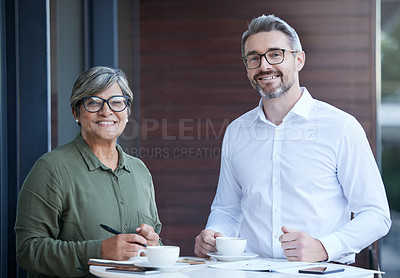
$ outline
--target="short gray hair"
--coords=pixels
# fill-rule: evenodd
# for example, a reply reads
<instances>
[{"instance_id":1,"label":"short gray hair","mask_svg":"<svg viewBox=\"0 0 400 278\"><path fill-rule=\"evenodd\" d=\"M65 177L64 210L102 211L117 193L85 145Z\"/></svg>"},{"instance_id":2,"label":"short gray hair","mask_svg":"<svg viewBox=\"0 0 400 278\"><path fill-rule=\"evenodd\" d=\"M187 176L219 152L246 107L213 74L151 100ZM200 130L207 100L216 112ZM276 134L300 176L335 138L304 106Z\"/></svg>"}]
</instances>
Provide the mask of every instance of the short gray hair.
<instances>
[{"instance_id":1,"label":"short gray hair","mask_svg":"<svg viewBox=\"0 0 400 278\"><path fill-rule=\"evenodd\" d=\"M253 19L248 25L248 29L243 33L242 38L241 46L242 56L245 56L245 51L244 47L247 40L251 35L256 34L261 32L280 31L284 33L288 38L291 49L301 51L302 48L299 37L295 30L287 23L278 17L271 15L265 16L267 15L263 15Z\"/></svg>"},{"instance_id":2,"label":"short gray hair","mask_svg":"<svg viewBox=\"0 0 400 278\"><path fill-rule=\"evenodd\" d=\"M79 115L79 108L82 98L96 95L106 90L110 87L116 82L118 82L123 94L129 98L128 103L128 109L130 109L130 105L133 99L133 94L130 88L125 74L119 69L115 69L107 67L101 66L97 66L89 69L84 72L79 76L74 85L72 91L70 98L70 103L71 107L76 114Z\"/></svg>"}]
</instances>

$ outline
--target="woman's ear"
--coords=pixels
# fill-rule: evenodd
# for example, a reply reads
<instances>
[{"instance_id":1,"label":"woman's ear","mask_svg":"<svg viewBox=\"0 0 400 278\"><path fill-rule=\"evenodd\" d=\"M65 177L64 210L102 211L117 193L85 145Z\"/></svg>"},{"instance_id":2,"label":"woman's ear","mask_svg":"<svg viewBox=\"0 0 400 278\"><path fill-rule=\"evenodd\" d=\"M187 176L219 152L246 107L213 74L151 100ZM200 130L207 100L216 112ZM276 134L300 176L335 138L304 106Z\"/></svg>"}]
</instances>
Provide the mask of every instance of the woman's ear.
<instances>
[{"instance_id":1,"label":"woman's ear","mask_svg":"<svg viewBox=\"0 0 400 278\"><path fill-rule=\"evenodd\" d=\"M72 107L72 113L77 123L79 123L79 119L78 115L74 109Z\"/></svg>"}]
</instances>

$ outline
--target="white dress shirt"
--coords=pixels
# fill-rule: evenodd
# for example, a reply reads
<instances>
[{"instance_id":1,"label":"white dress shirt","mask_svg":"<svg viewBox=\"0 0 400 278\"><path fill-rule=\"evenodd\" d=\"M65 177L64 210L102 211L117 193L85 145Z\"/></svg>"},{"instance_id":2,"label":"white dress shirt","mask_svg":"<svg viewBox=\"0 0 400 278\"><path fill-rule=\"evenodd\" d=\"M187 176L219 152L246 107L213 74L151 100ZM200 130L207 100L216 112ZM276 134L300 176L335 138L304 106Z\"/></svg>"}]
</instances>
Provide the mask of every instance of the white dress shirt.
<instances>
[{"instance_id":1,"label":"white dress shirt","mask_svg":"<svg viewBox=\"0 0 400 278\"><path fill-rule=\"evenodd\" d=\"M227 128L222 145L220 176L217 191L206 228L221 232L225 236L240 236L248 239L246 251L256 253L263 257L284 258L283 251L278 240L282 226L301 230L320 240L328 253L329 261L354 262L355 254L376 240L386 235L391 225L390 215L384 186L372 152L364 131L361 126L354 117L326 103L313 99L306 89L302 87L302 96L278 126L266 119L261 100L259 106L233 121ZM352 211L355 218L350 221Z\"/></svg>"}]
</instances>

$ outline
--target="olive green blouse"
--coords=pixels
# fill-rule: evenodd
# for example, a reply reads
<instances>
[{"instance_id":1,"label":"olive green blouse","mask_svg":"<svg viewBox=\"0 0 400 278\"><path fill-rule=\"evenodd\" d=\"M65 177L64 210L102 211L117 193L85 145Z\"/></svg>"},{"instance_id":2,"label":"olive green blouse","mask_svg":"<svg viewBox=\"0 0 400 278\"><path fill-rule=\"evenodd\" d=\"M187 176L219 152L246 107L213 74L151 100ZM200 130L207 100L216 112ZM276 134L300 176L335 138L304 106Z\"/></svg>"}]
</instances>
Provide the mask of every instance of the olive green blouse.
<instances>
[{"instance_id":1,"label":"olive green blouse","mask_svg":"<svg viewBox=\"0 0 400 278\"><path fill-rule=\"evenodd\" d=\"M91 258L100 258L100 251L101 241L113 235L103 229L98 225L105 224L124 233L131 233L143 223L151 225L158 234L162 228L158 216L152 179L151 175L142 161L124 153L121 147L117 145L119 156L119 164L115 171L105 166L94 154L79 133L74 141L45 154L37 161L28 175L23 185L19 196L15 228L17 249L17 258L19 265L28 271L28 277L68 277L75 276L94 277L89 274L87 262Z\"/></svg>"}]
</instances>

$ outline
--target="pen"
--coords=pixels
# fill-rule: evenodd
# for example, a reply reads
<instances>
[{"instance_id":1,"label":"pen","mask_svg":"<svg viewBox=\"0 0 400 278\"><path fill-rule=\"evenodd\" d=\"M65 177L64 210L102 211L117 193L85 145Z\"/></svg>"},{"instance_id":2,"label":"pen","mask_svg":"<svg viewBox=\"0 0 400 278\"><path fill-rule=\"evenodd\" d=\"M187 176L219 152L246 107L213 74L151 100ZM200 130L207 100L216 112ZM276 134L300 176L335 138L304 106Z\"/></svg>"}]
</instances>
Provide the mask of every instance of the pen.
<instances>
[{"instance_id":1,"label":"pen","mask_svg":"<svg viewBox=\"0 0 400 278\"><path fill-rule=\"evenodd\" d=\"M110 227L106 225L102 224L99 225L105 230L111 233L117 235L122 233L118 231L117 231Z\"/></svg>"},{"instance_id":2,"label":"pen","mask_svg":"<svg viewBox=\"0 0 400 278\"><path fill-rule=\"evenodd\" d=\"M120 234L122 233L106 225L102 224L100 224L100 227L109 232L116 235ZM147 247L147 246L148 245L144 244L138 242L135 242L135 244L142 245L140 246Z\"/></svg>"}]
</instances>

